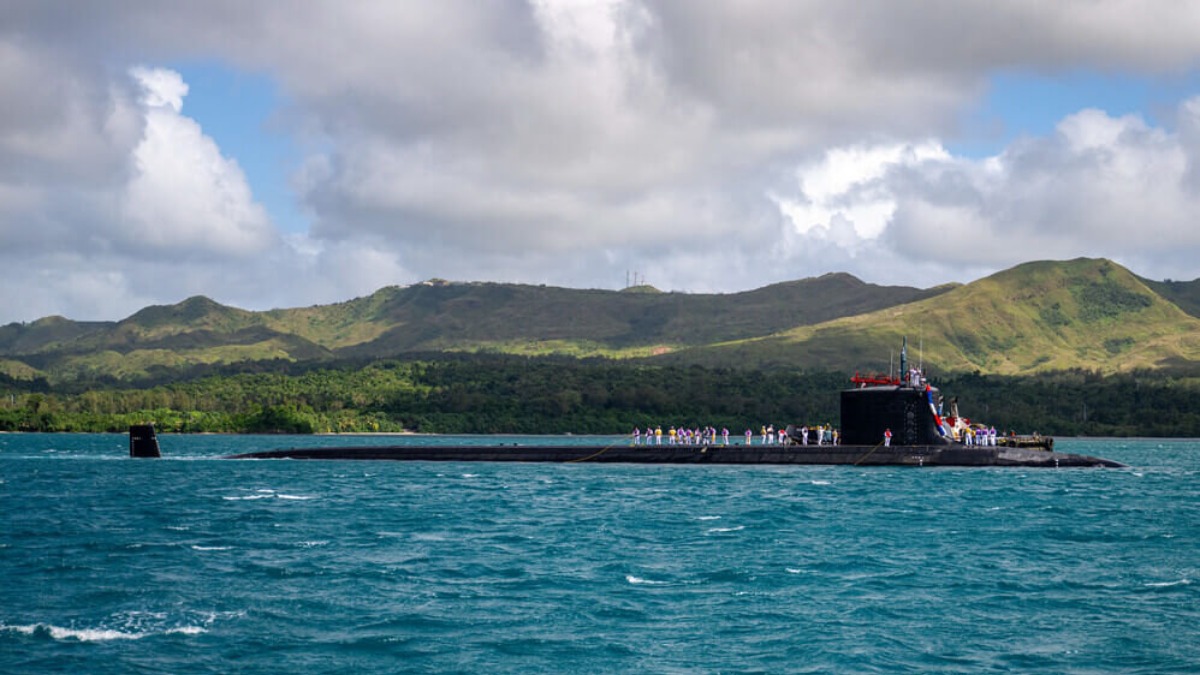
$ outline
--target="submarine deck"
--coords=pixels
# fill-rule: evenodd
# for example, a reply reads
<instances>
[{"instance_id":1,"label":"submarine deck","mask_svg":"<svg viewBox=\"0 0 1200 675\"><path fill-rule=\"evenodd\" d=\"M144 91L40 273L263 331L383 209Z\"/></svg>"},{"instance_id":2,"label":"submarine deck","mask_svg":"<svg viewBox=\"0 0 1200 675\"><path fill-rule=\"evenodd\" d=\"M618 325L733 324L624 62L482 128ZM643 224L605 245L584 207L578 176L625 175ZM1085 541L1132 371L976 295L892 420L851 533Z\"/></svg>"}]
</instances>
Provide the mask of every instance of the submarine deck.
<instances>
[{"instance_id":1,"label":"submarine deck","mask_svg":"<svg viewBox=\"0 0 1200 675\"><path fill-rule=\"evenodd\" d=\"M1116 461L1082 455L1016 447L988 447L955 445L881 446L840 445L836 446L631 446L627 445L597 446L559 445L529 446L515 444L480 446L393 446L294 448L232 455L227 459L374 460L413 461L604 463L676 464L715 464L826 465L1008 467L1101 467L1118 468L1126 466Z\"/></svg>"}]
</instances>

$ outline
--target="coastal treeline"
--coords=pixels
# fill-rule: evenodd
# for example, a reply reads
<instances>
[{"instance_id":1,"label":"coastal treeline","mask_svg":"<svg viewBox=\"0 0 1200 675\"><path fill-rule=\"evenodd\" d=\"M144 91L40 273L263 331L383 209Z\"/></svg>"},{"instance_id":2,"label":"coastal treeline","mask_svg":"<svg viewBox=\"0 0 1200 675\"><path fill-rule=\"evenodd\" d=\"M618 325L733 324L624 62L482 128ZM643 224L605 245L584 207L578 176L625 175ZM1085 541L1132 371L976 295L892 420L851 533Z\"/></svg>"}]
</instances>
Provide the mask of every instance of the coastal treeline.
<instances>
[{"instance_id":1,"label":"coastal treeline","mask_svg":"<svg viewBox=\"0 0 1200 675\"><path fill-rule=\"evenodd\" d=\"M65 385L0 377L0 431L125 431L131 423L153 422L161 431L243 433L423 432L428 433L626 433L635 426L674 425L728 427L734 434L766 424L838 424L839 391L849 385L847 372L756 371L685 366L655 366L603 359L533 358L492 355L441 356L437 359L389 360L334 366L282 362L257 364L254 372L197 369L186 375L164 372L153 379L130 384L116 381L76 382ZM961 414L1001 429L1057 435L1200 437L1200 376L1177 369L1109 375L1077 370L1021 378L973 374L931 378L948 399L958 397Z\"/></svg>"}]
</instances>

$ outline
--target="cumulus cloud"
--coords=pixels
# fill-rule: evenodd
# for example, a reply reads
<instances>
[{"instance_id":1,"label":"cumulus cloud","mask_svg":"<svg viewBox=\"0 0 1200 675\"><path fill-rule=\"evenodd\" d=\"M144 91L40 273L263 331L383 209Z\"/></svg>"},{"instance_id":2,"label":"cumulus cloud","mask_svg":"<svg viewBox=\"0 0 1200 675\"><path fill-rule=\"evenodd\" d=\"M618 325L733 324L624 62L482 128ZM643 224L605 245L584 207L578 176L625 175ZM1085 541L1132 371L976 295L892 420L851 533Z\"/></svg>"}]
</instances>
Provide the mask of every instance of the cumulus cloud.
<instances>
[{"instance_id":1,"label":"cumulus cloud","mask_svg":"<svg viewBox=\"0 0 1200 675\"><path fill-rule=\"evenodd\" d=\"M854 147L828 150L823 161L800 171L798 197L780 202L800 238L829 240L848 255L869 252L890 278L912 282L924 275L943 277L964 266L986 272L1030 260L1102 255L1122 262L1151 277L1193 278L1195 274L1194 254L1200 244L1200 231L1192 225L1191 215L1200 205L1200 195L1190 177L1199 157L1187 131L1199 122L1200 98L1180 105L1178 133L1152 127L1138 116L1112 117L1098 110L1085 110L1063 119L1050 137L1022 139L997 156L980 159L953 157L938 145Z\"/></svg>"},{"instance_id":2,"label":"cumulus cloud","mask_svg":"<svg viewBox=\"0 0 1200 675\"><path fill-rule=\"evenodd\" d=\"M338 300L386 285L436 277L615 287L634 269L662 288L729 291L829 271L849 271L872 281L925 285L973 277L1030 258L1106 254L1150 276L1194 277L1195 229L1186 221L1200 186L1200 101L1185 102L1172 125L1084 110L1063 119L1053 135L1022 138L992 158L958 158L949 151L966 109L975 104L996 72L1099 70L1139 74L1191 71L1200 63L1199 8L1163 1L965 3L945 0L915 6L880 0L840 4L760 0L702 3L644 0L358 3L306 0L290 3L105 1L73 5L18 0L8 4L0 40L0 262L29 278L1 320L55 313L98 319L199 293L252 308ZM306 155L291 177L313 229L300 235L280 236L235 161L187 113L188 84L165 64L199 59L270 76L287 99L286 128ZM153 262L134 264L130 250L151 251ZM55 282L38 273L61 270Z\"/></svg>"},{"instance_id":3,"label":"cumulus cloud","mask_svg":"<svg viewBox=\"0 0 1200 675\"><path fill-rule=\"evenodd\" d=\"M399 80L425 83L369 102L327 95L338 88L318 75L304 85L316 110L339 121L373 114L403 123L335 128L330 152L318 158L304 190L317 217L314 236L344 240L364 234L388 242L418 276L479 277L611 286L630 268L648 271L653 283L692 290L726 290L843 268L874 280L926 284L987 272L1035 250L1050 255L1129 254L1099 247L1066 252L1078 230L1062 232L1062 245L1035 249L1007 239L1018 228L1039 228L1027 217L1022 225L993 226L1006 198L1004 190L1028 190L1036 156L998 158L999 178L982 162L952 158L938 139L953 135L962 108L985 90L989 69L1075 68L1091 64L1136 69L1177 68L1196 63L1200 52L1185 28L1142 18L1167 8L1111 3L1079 22L1079 8L1018 3L987 9L950 2L924 12L880 2L841 8L815 3L744 2L709 4L650 2L597 2L583 8L545 3L513 8L510 22L454 24L477 48L459 53L421 41L434 57L420 61L420 73L401 65L340 67L336 75L367 83L387 71ZM446 81L426 82L431 71L450 71L471 90L440 97ZM1055 207L1063 218L1085 218L1062 202ZM961 248L983 246L999 255L960 254ZM510 40L515 31L526 40L518 47ZM371 20L366 10L347 21ZM968 200L986 200L987 211Z\"/></svg>"},{"instance_id":4,"label":"cumulus cloud","mask_svg":"<svg viewBox=\"0 0 1200 675\"><path fill-rule=\"evenodd\" d=\"M939 143L927 142L918 145L896 144L873 146L853 146L828 150L821 160L804 165L797 171L802 200L779 199L780 207L793 223L798 233L809 234L817 227L831 233L836 230L835 224L844 223L850 226L851 242L876 239L885 230L896 210L895 197L880 181L888 171L900 167L915 167L930 159L946 159L949 155Z\"/></svg>"},{"instance_id":5,"label":"cumulus cloud","mask_svg":"<svg viewBox=\"0 0 1200 675\"><path fill-rule=\"evenodd\" d=\"M72 58L45 44L25 45L0 37L0 101L4 102L0 116L0 183L44 188L75 187L106 189L121 181L128 169L128 151L141 135L142 120L126 86L122 81L93 77Z\"/></svg>"},{"instance_id":6,"label":"cumulus cloud","mask_svg":"<svg viewBox=\"0 0 1200 675\"><path fill-rule=\"evenodd\" d=\"M62 87L59 105L71 112L15 127L5 139L8 150L28 148L25 157L13 159L15 165L46 167L49 175L13 175L0 180L0 258L15 291L7 296L7 309L17 318L28 319L51 313L69 314L77 318L114 318L171 293L177 300L192 294L228 292L233 284L248 277L244 272L229 273L228 263L239 260L237 270L276 243L278 238L264 209L254 201L241 171L182 110L188 87L176 71L134 67L125 81L119 78L103 87ZM40 150L35 141L43 136L60 140ZM104 155L104 163L96 163L96 153ZM77 161L86 169L72 168Z\"/></svg>"},{"instance_id":7,"label":"cumulus cloud","mask_svg":"<svg viewBox=\"0 0 1200 675\"><path fill-rule=\"evenodd\" d=\"M231 258L256 256L275 242L275 231L264 209L254 201L244 175L236 162L224 157L212 139L206 136L195 121L182 115L183 99L189 90L178 73L164 69L150 69L138 67L130 72L141 88L146 121L144 137L133 152L135 171L123 194L117 232L128 246L140 248L147 254L181 257L214 253Z\"/></svg>"}]
</instances>

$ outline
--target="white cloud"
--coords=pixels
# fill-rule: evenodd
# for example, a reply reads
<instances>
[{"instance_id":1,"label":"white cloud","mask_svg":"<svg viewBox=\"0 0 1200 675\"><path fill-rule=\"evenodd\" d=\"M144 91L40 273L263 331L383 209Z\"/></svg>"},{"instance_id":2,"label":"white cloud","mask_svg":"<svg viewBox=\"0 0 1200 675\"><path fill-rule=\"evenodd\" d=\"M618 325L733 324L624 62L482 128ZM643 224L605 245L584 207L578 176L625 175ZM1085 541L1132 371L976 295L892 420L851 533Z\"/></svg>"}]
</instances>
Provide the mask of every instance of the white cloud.
<instances>
[{"instance_id":1,"label":"white cloud","mask_svg":"<svg viewBox=\"0 0 1200 675\"><path fill-rule=\"evenodd\" d=\"M781 208L793 218L802 239L829 238L832 223L850 224L854 235L834 240L843 250L870 250L883 269L901 260L930 262L942 277L963 264L979 270L995 270L1032 259L1102 256L1124 262L1146 276L1195 277L1194 255L1200 246L1200 228L1194 228L1192 216L1200 206L1200 196L1187 178L1200 156L1183 135L1152 127L1136 116L1115 117L1087 109L1062 120L1052 137L1023 139L998 156L980 160L951 157L941 150L897 154L897 146L833 150L814 170L825 178L815 189L804 189L805 204L781 200ZM1191 100L1180 107L1181 124L1186 127L1198 106ZM920 277L893 272L889 278L914 282Z\"/></svg>"},{"instance_id":2,"label":"white cloud","mask_svg":"<svg viewBox=\"0 0 1200 675\"><path fill-rule=\"evenodd\" d=\"M801 234L813 234L814 228L823 228L827 233L835 231L837 222L850 225L854 240L876 239L884 232L896 209L895 197L879 182L892 168L917 166L929 160L944 160L950 157L939 143L930 141L917 144L893 144L878 146L857 146L831 149L818 161L805 164L797 171L801 194L797 199L778 198L780 208Z\"/></svg>"},{"instance_id":3,"label":"white cloud","mask_svg":"<svg viewBox=\"0 0 1200 675\"><path fill-rule=\"evenodd\" d=\"M22 188L69 189L76 187L104 190L122 182L128 170L128 151L140 138L142 119L138 107L120 81L91 77L50 45L5 40L0 34L0 183Z\"/></svg>"},{"instance_id":4,"label":"white cloud","mask_svg":"<svg viewBox=\"0 0 1200 675\"><path fill-rule=\"evenodd\" d=\"M183 98L187 95L189 88L180 74L174 71L162 68L148 68L139 66L130 69L130 75L142 88L141 102L148 107L153 109L166 107L177 114L182 112Z\"/></svg>"},{"instance_id":5,"label":"white cloud","mask_svg":"<svg viewBox=\"0 0 1200 675\"><path fill-rule=\"evenodd\" d=\"M157 255L184 257L214 253L232 257L253 257L275 242L275 231L264 209L254 201L244 175L236 162L223 156L214 141L206 136L195 121L182 115L183 99L189 89L177 72L164 69L135 68L130 72L143 89L146 121L144 137L133 153L136 170L124 193L121 209L120 234L130 245L149 249Z\"/></svg>"},{"instance_id":6,"label":"white cloud","mask_svg":"<svg viewBox=\"0 0 1200 675\"><path fill-rule=\"evenodd\" d=\"M202 293L247 307L332 301L389 284L438 277L614 287L635 268L662 288L729 291L838 269L875 281L928 284L959 280L1035 257L1108 255L1145 274L1193 278L1197 231L1189 220L1200 184L1200 102L1187 102L1172 127L1088 110L1068 117L1050 137L1022 139L993 158L974 160L948 154L965 108L975 103L996 71L1186 73L1200 65L1194 26L1200 9L1163 1L965 3L948 0L914 6L882 0L836 3L747 0L704 4L644 0L363 3L304 0L299 3L149 3L115 0L72 5L16 0L0 35L0 263L34 280L40 268L109 290L109 302L70 291L69 282L19 286L0 321L58 312L80 318L112 318L111 312ZM271 76L288 104L281 117L308 156L294 180L315 226L309 234L283 238L259 204L238 164L187 115L188 83L170 69L141 66L200 59Z\"/></svg>"}]
</instances>

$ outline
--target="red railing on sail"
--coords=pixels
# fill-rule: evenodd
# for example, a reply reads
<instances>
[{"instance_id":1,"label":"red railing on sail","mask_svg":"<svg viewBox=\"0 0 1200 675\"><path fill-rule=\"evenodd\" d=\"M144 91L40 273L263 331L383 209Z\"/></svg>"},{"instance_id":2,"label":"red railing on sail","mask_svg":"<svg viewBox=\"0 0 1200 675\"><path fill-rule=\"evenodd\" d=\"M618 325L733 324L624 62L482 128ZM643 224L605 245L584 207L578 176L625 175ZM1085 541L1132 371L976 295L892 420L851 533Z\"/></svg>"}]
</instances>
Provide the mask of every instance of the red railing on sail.
<instances>
[{"instance_id":1,"label":"red railing on sail","mask_svg":"<svg viewBox=\"0 0 1200 675\"><path fill-rule=\"evenodd\" d=\"M902 384L901 379L882 374L861 375L856 371L855 375L851 378L851 382L859 387L872 386L898 385Z\"/></svg>"}]
</instances>

